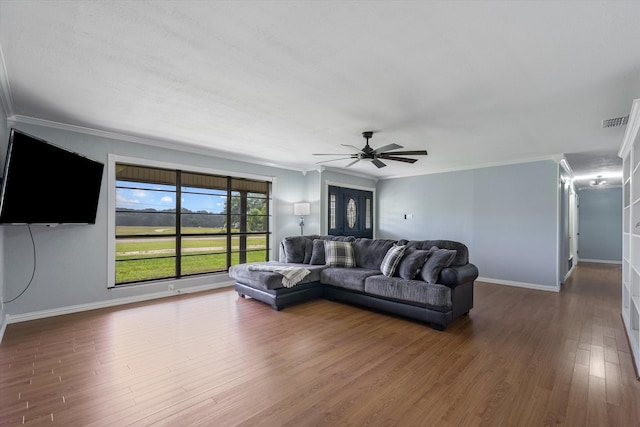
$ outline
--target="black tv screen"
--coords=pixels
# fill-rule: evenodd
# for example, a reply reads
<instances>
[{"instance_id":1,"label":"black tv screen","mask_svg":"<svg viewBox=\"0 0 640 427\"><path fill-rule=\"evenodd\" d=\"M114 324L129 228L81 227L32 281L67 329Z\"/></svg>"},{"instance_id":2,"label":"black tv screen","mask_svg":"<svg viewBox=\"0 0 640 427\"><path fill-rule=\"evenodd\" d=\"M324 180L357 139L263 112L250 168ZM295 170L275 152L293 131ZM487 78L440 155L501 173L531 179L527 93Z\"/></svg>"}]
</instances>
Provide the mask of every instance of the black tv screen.
<instances>
[{"instance_id":1,"label":"black tv screen","mask_svg":"<svg viewBox=\"0 0 640 427\"><path fill-rule=\"evenodd\" d=\"M7 224L95 224L104 164L11 128L0 197L0 224Z\"/></svg>"}]
</instances>

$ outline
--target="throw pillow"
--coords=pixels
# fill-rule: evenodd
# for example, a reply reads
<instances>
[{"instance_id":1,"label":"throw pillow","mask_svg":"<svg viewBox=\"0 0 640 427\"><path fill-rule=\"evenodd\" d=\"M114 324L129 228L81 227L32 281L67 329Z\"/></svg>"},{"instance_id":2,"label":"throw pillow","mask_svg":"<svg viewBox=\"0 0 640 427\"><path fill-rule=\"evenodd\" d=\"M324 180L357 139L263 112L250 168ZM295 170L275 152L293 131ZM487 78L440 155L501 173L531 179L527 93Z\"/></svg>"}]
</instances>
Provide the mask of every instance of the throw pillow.
<instances>
[{"instance_id":1,"label":"throw pillow","mask_svg":"<svg viewBox=\"0 0 640 427\"><path fill-rule=\"evenodd\" d=\"M407 247L403 245L399 246L394 246L389 249L384 257L382 262L380 266L380 270L384 275L388 277L392 277Z\"/></svg>"},{"instance_id":2,"label":"throw pillow","mask_svg":"<svg viewBox=\"0 0 640 427\"><path fill-rule=\"evenodd\" d=\"M332 267L349 267L347 268L355 267L355 261L353 248L350 242L330 241L324 241L325 253L325 265Z\"/></svg>"},{"instance_id":3,"label":"throw pillow","mask_svg":"<svg viewBox=\"0 0 640 427\"><path fill-rule=\"evenodd\" d=\"M301 236L290 236L284 238L283 244L285 257L287 263L301 263L304 261L306 245L306 239Z\"/></svg>"},{"instance_id":4,"label":"throw pillow","mask_svg":"<svg viewBox=\"0 0 640 427\"><path fill-rule=\"evenodd\" d=\"M410 280L414 279L431 254L431 252L424 250L420 250L413 248L408 248L401 259L396 271L396 275L406 280Z\"/></svg>"},{"instance_id":5,"label":"throw pillow","mask_svg":"<svg viewBox=\"0 0 640 427\"><path fill-rule=\"evenodd\" d=\"M428 251L433 253L427 260L422 268L421 273L422 280L423 280L431 284L435 284L442 269L450 266L458 252L455 250L441 249L434 247Z\"/></svg>"},{"instance_id":6,"label":"throw pillow","mask_svg":"<svg viewBox=\"0 0 640 427\"><path fill-rule=\"evenodd\" d=\"M311 239L306 239L305 244L305 253L303 261L304 264L309 264L312 256L313 242Z\"/></svg>"},{"instance_id":7,"label":"throw pillow","mask_svg":"<svg viewBox=\"0 0 640 427\"><path fill-rule=\"evenodd\" d=\"M309 263L312 265L325 265L325 254L324 241L319 239L313 239L313 245L311 258Z\"/></svg>"}]
</instances>

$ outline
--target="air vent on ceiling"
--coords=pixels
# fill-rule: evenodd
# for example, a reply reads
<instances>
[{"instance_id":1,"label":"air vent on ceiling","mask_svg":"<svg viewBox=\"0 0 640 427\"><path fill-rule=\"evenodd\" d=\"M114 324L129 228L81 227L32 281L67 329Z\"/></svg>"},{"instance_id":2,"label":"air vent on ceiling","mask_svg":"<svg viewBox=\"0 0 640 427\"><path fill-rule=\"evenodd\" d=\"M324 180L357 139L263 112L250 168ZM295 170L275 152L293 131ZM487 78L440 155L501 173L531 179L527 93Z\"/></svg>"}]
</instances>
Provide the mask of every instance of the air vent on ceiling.
<instances>
[{"instance_id":1,"label":"air vent on ceiling","mask_svg":"<svg viewBox=\"0 0 640 427\"><path fill-rule=\"evenodd\" d=\"M602 128L608 128L612 127L623 126L627 124L629 116L623 116L625 117L620 117L608 119L602 121Z\"/></svg>"}]
</instances>

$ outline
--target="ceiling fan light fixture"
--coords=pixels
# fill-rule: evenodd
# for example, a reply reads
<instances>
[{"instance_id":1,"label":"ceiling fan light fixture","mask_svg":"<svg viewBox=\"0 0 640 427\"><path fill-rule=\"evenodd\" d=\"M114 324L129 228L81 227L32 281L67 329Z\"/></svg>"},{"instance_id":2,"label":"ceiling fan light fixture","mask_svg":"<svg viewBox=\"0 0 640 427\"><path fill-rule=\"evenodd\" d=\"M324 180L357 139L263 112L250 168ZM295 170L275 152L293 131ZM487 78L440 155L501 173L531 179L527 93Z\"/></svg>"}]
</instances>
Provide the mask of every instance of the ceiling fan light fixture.
<instances>
[{"instance_id":1,"label":"ceiling fan light fixture","mask_svg":"<svg viewBox=\"0 0 640 427\"><path fill-rule=\"evenodd\" d=\"M607 184L607 180L602 177L602 175L600 175L594 179L593 178L590 182L590 186L602 186Z\"/></svg>"}]
</instances>

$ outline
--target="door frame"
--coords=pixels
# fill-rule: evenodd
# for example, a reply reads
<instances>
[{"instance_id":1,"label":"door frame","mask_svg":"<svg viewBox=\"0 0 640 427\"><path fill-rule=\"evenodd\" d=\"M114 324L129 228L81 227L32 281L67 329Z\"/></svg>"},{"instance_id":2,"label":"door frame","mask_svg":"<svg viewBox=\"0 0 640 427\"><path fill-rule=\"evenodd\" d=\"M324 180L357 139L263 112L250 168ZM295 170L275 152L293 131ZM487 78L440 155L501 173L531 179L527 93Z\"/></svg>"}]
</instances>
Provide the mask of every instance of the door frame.
<instances>
[{"instance_id":1,"label":"door frame","mask_svg":"<svg viewBox=\"0 0 640 427\"><path fill-rule=\"evenodd\" d=\"M367 187L326 180L323 184L323 187L321 203L321 211L324 218L322 222L322 227L321 234L326 235L328 234L329 226L329 218L327 213L328 209L328 202L329 186L335 186L350 189L368 191L372 193L372 218L373 238L376 239L377 229L377 221L378 217L377 206L377 198L376 189L373 187Z\"/></svg>"}]
</instances>

